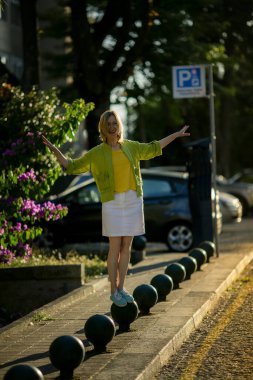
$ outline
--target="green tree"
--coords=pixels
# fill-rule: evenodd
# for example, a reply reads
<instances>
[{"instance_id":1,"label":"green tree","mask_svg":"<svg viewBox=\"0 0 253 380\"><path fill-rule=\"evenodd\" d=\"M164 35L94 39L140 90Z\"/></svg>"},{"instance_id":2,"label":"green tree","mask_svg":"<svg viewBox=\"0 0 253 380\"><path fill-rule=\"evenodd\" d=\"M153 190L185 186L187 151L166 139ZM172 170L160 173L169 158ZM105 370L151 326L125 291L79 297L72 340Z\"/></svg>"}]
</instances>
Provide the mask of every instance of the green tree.
<instances>
[{"instance_id":1,"label":"green tree","mask_svg":"<svg viewBox=\"0 0 253 380\"><path fill-rule=\"evenodd\" d=\"M141 107L142 123L151 129L155 126L156 133L162 133L164 125L171 130L175 122L191 124L192 139L210 136L209 104L207 98L193 99L173 100L171 92L171 66L203 63L208 64L213 64L215 101L215 112L217 139L217 155L218 171L228 176L240 168L252 166L250 142L252 138L252 91L251 69L252 65L253 0L243 0L240 4L236 1L217 0L209 1L200 0L193 2L169 2L169 6L163 2L164 7L159 16L165 38L153 50L145 52L150 55L151 64L149 70L148 86L141 88L136 81L128 84L122 93L129 97L132 105L135 99L140 99L136 102L136 113ZM179 29L184 32L178 36L170 47L169 42L173 36L169 29L174 26L175 30ZM173 25L173 19L175 22L177 14L178 26ZM137 135L140 136L140 129L138 125ZM136 126L140 121L136 118ZM146 135L153 134L149 130ZM177 159L181 159L182 155L178 155ZM151 117L153 111L156 116ZM150 123L155 118L156 122ZM169 11L170 6L173 12ZM142 68L143 73L146 68ZM154 98L156 103L154 108Z\"/></svg>"},{"instance_id":2,"label":"green tree","mask_svg":"<svg viewBox=\"0 0 253 380\"><path fill-rule=\"evenodd\" d=\"M154 98L158 107L156 113L167 117L156 124L171 130L175 121L190 124L193 136L197 138L209 133L208 107L207 100L193 100L173 101L171 91L171 66L183 64L214 63L215 98L217 135L217 154L219 171L228 174L235 168L250 163L249 138L251 134L251 100L252 32L252 22L253 0L243 0L239 3L235 0L197 0L193 2L186 0L179 1L173 0L127 0L123 1L113 0L79 0L75 1L57 0L58 8L51 10L44 16L42 25L40 17L40 36L60 38L65 42L66 53L55 56L48 66L52 77L69 76L73 78L73 84L62 90L62 95L69 101L78 97L93 101L96 105L96 110L87 116L87 127L90 148L98 142L97 125L99 115L109 106L111 97L112 101L133 104L133 99L136 104L136 115L141 109L143 122L145 112L141 106L147 98L147 104L153 104ZM236 135L237 127L243 121L243 133ZM167 116L161 111L161 106L168 109ZM150 125L142 122L138 125ZM162 128L159 133L164 133Z\"/></svg>"},{"instance_id":3,"label":"green tree","mask_svg":"<svg viewBox=\"0 0 253 380\"><path fill-rule=\"evenodd\" d=\"M217 155L218 171L226 176L243 167L252 166L251 157L251 149L248 142L252 133L252 98L252 90L251 69L253 62L252 48L253 30L253 0L243 0L239 3L235 0L214 0L212 1L198 1L195 8L189 8L189 16L192 23L191 38L195 43L195 62L214 63L214 77L215 109L217 140ZM184 103L186 113L193 122L199 131L208 129L209 120L205 116L204 110L208 107L203 101L190 100ZM194 56L190 52L190 57Z\"/></svg>"},{"instance_id":4,"label":"green tree","mask_svg":"<svg viewBox=\"0 0 253 380\"><path fill-rule=\"evenodd\" d=\"M147 44L149 44L153 18L152 9L152 1L147 0L123 1L114 0L102 1L92 1L74 0L60 3L62 11L66 10L65 17L57 15L57 21L64 25L65 36L69 34L71 39L70 52L71 63L67 65L73 77L73 87L78 97L84 98L95 103L96 107L95 111L87 116L87 127L90 147L96 145L98 141L97 125L100 114L109 108L111 91L133 74L135 64L143 58ZM48 31L56 37L56 30L52 28ZM52 23L55 23L54 13L50 11Z\"/></svg>"}]
</instances>

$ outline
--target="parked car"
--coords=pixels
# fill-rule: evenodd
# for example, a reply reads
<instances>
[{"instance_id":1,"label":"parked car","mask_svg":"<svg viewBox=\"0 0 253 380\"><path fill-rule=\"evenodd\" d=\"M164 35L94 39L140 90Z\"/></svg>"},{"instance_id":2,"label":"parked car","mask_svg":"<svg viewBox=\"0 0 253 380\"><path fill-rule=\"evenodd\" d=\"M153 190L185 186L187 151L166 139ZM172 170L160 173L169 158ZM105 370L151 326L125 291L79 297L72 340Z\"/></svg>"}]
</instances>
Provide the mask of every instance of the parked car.
<instances>
[{"instance_id":1,"label":"parked car","mask_svg":"<svg viewBox=\"0 0 253 380\"><path fill-rule=\"evenodd\" d=\"M242 206L242 215L245 216L250 214L253 210L253 184L249 182L251 177L253 179L253 169L248 169L243 172L247 176L247 182L242 182L243 178L246 179L246 177L241 176L233 177L228 179L221 175L216 175L216 183L217 189L220 192L228 193L238 198ZM168 172L176 170L182 172L186 172L186 166L180 166L175 168L168 166L158 166L151 169L153 169Z\"/></svg>"},{"instance_id":2,"label":"parked car","mask_svg":"<svg viewBox=\"0 0 253 380\"><path fill-rule=\"evenodd\" d=\"M246 169L241 170L243 171L238 172L231 177L229 178L229 182L232 183L240 182L249 183L253 184L253 170L252 168L248 168Z\"/></svg>"},{"instance_id":3,"label":"parked car","mask_svg":"<svg viewBox=\"0 0 253 380\"><path fill-rule=\"evenodd\" d=\"M228 223L235 222L239 223L242 219L242 205L239 199L236 197L228 193L223 192L219 192L219 199L220 207L222 215L222 219L223 223Z\"/></svg>"},{"instance_id":4,"label":"parked car","mask_svg":"<svg viewBox=\"0 0 253 380\"><path fill-rule=\"evenodd\" d=\"M243 216L249 215L253 210L253 184L244 182L233 182L223 176L219 175L218 177L217 175L217 189L224 192L229 193L233 195L239 199L242 205L242 212Z\"/></svg>"},{"instance_id":5,"label":"parked car","mask_svg":"<svg viewBox=\"0 0 253 380\"><path fill-rule=\"evenodd\" d=\"M193 246L192 219L189 206L188 193L187 173L167 173L143 169L142 172L144 199L144 209L146 232L146 237L149 242L165 242L171 251L182 252L188 251ZM88 178L84 175L76 176L75 185L69 185L67 189L58 195L50 196L49 200L68 206L69 212L65 218L59 221L47 224L48 236L52 237L55 246L61 246L67 243L78 243L105 240L102 238L101 205L99 194L93 178ZM219 213L219 222L221 222L221 217Z\"/></svg>"}]
</instances>

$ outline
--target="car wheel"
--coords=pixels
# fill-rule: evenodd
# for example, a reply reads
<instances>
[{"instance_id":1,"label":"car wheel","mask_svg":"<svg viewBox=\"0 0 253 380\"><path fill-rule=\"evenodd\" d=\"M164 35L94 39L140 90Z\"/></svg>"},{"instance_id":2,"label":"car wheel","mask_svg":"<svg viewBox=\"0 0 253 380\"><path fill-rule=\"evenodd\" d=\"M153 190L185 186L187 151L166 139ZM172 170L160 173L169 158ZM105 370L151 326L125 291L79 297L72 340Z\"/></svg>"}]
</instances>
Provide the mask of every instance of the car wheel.
<instances>
[{"instance_id":1,"label":"car wheel","mask_svg":"<svg viewBox=\"0 0 253 380\"><path fill-rule=\"evenodd\" d=\"M237 195L239 194L234 194L230 193L233 195L237 197L241 203L242 207L242 216L244 217L249 215L249 212L250 208L248 203L246 199L240 196Z\"/></svg>"},{"instance_id":2,"label":"car wheel","mask_svg":"<svg viewBox=\"0 0 253 380\"><path fill-rule=\"evenodd\" d=\"M193 242L193 234L191 229L188 225L181 223L182 224L177 224L169 227L167 231L167 237L166 242L170 251L179 252L185 252L189 250L192 246Z\"/></svg>"}]
</instances>

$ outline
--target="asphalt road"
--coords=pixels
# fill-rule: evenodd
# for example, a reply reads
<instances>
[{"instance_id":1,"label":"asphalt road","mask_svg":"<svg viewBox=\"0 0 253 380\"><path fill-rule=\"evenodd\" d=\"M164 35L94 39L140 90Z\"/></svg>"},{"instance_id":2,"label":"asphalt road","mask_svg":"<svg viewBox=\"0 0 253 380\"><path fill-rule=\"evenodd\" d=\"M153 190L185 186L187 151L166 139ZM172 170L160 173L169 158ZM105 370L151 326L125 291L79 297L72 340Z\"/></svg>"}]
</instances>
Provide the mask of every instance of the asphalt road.
<instances>
[{"instance_id":1,"label":"asphalt road","mask_svg":"<svg viewBox=\"0 0 253 380\"><path fill-rule=\"evenodd\" d=\"M214 380L218 379L241 380L253 380L253 262L251 262L240 276L238 280L223 294L215 308L205 317L200 326L171 358L156 377L156 380ZM233 238L233 226L228 226L225 231L226 235L223 244ZM244 221L241 227L241 232L245 237L253 234L251 228L245 228L247 221ZM249 246L252 250L252 236L249 240ZM251 227L252 225L252 220L248 220ZM234 245L238 244L238 240L236 240ZM238 236L233 239L239 239Z\"/></svg>"}]
</instances>

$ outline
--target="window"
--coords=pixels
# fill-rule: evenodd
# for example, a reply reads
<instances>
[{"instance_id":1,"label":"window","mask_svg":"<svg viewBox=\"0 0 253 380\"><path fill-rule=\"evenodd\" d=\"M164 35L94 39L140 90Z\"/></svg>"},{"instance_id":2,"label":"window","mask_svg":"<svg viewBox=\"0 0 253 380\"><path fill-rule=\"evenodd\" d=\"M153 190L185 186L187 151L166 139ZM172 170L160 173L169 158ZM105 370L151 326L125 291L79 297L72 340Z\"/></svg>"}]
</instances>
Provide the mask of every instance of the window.
<instances>
[{"instance_id":1,"label":"window","mask_svg":"<svg viewBox=\"0 0 253 380\"><path fill-rule=\"evenodd\" d=\"M79 190L78 193L77 198L78 196L78 203L82 204L93 203L99 203L100 201L99 193L95 184L92 184L92 185L85 187Z\"/></svg>"},{"instance_id":2,"label":"window","mask_svg":"<svg viewBox=\"0 0 253 380\"><path fill-rule=\"evenodd\" d=\"M178 193L182 194L182 193L186 194L188 191L188 180L186 180L174 178L173 181L173 186L176 190Z\"/></svg>"},{"instance_id":3,"label":"window","mask_svg":"<svg viewBox=\"0 0 253 380\"><path fill-rule=\"evenodd\" d=\"M2 1L0 5L0 20L7 21L8 15L7 1Z\"/></svg>"},{"instance_id":4,"label":"window","mask_svg":"<svg viewBox=\"0 0 253 380\"><path fill-rule=\"evenodd\" d=\"M144 197L154 197L167 196L171 194L172 193L172 189L170 184L167 180L146 178L147 179L143 179L143 189Z\"/></svg>"},{"instance_id":5,"label":"window","mask_svg":"<svg viewBox=\"0 0 253 380\"><path fill-rule=\"evenodd\" d=\"M1 52L0 51L0 59L1 63L6 64L7 64L7 56L3 54L3 56Z\"/></svg>"},{"instance_id":6,"label":"window","mask_svg":"<svg viewBox=\"0 0 253 380\"><path fill-rule=\"evenodd\" d=\"M7 66L8 70L12 73L18 78L20 79L22 75L23 69L23 63L21 58L13 55L8 54L0 50L0 58L1 62Z\"/></svg>"},{"instance_id":7,"label":"window","mask_svg":"<svg viewBox=\"0 0 253 380\"><path fill-rule=\"evenodd\" d=\"M20 26L21 24L21 16L20 5L19 1L15 0L12 0L11 5L11 23L15 25Z\"/></svg>"}]
</instances>

